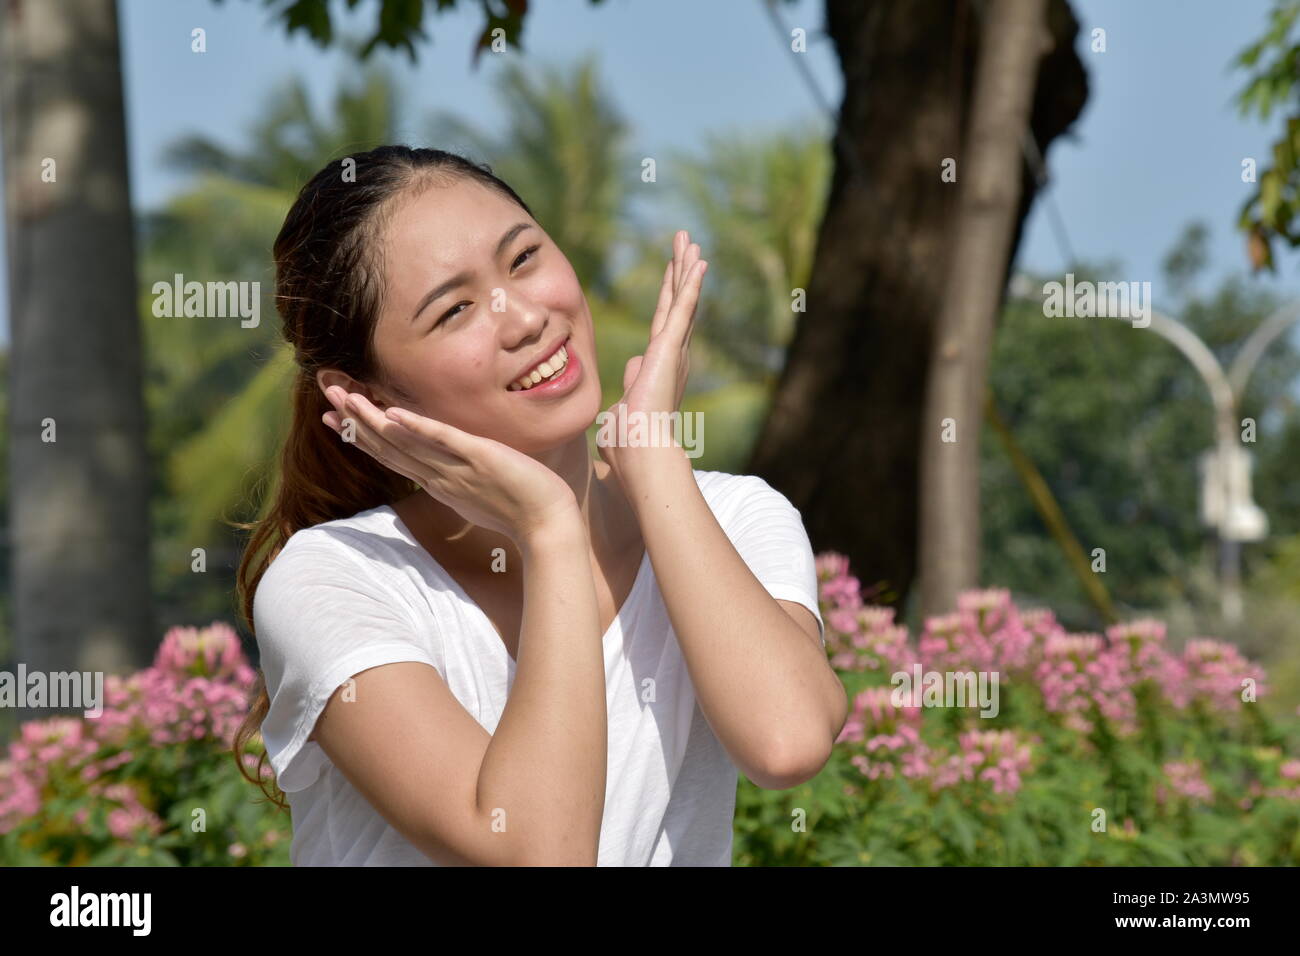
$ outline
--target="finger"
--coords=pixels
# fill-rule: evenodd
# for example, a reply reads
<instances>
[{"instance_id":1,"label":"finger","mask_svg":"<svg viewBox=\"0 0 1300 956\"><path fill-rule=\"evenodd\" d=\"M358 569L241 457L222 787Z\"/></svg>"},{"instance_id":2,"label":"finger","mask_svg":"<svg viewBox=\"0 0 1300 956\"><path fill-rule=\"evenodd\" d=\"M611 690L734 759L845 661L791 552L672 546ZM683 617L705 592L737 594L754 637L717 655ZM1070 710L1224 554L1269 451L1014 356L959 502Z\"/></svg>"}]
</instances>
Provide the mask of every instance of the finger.
<instances>
[{"instance_id":1,"label":"finger","mask_svg":"<svg viewBox=\"0 0 1300 956\"><path fill-rule=\"evenodd\" d=\"M345 403L351 393L339 386L329 386L324 392L326 397L341 415L346 415L346 410Z\"/></svg>"},{"instance_id":2,"label":"finger","mask_svg":"<svg viewBox=\"0 0 1300 956\"><path fill-rule=\"evenodd\" d=\"M680 280L675 291L676 294L680 294L683 284L689 280L690 270L699 259L701 250L698 244L692 243L683 251L683 256L681 266Z\"/></svg>"},{"instance_id":3,"label":"finger","mask_svg":"<svg viewBox=\"0 0 1300 956\"><path fill-rule=\"evenodd\" d=\"M433 467L444 469L464 462L462 457L455 454L442 443L432 443L427 439L423 439L391 417L381 412L362 395L352 393L344 403L345 408L360 424L358 431L367 433L367 437L374 436L378 441L372 439L373 447L382 450L387 445L416 461L426 461Z\"/></svg>"},{"instance_id":4,"label":"finger","mask_svg":"<svg viewBox=\"0 0 1300 956\"><path fill-rule=\"evenodd\" d=\"M418 448L408 432L373 405L364 395L350 392L343 404L346 412L367 428L369 431L408 453L418 453Z\"/></svg>"},{"instance_id":5,"label":"finger","mask_svg":"<svg viewBox=\"0 0 1300 956\"><path fill-rule=\"evenodd\" d=\"M326 413L321 419L337 432L341 430L345 423L350 419L360 425L360 420L354 411L347 405L353 394L338 386L331 386L324 391L327 400L334 406L335 411Z\"/></svg>"},{"instance_id":6,"label":"finger","mask_svg":"<svg viewBox=\"0 0 1300 956\"><path fill-rule=\"evenodd\" d=\"M427 462L416 459L390 444L377 441L377 436L362 424L357 423L351 442L344 436L345 441L358 447L381 465L408 478L426 490L430 490L433 481L440 476L436 466ZM350 418L346 422L357 422Z\"/></svg>"},{"instance_id":7,"label":"finger","mask_svg":"<svg viewBox=\"0 0 1300 956\"><path fill-rule=\"evenodd\" d=\"M435 419L395 406L390 406L385 413L387 420L401 429L404 434L412 436L415 440L433 444L434 450L468 464L475 457L476 451L481 453L482 438Z\"/></svg>"},{"instance_id":8,"label":"finger","mask_svg":"<svg viewBox=\"0 0 1300 956\"><path fill-rule=\"evenodd\" d=\"M699 298L703 277L708 265L707 261L699 260L685 279L681 293L675 298L665 329L665 334L676 337L675 342L684 343L693 321L694 314Z\"/></svg>"},{"instance_id":9,"label":"finger","mask_svg":"<svg viewBox=\"0 0 1300 956\"><path fill-rule=\"evenodd\" d=\"M689 236L684 230L680 230L674 235L673 246L673 264L672 287L674 295L680 284L681 268L681 258L688 244Z\"/></svg>"},{"instance_id":10,"label":"finger","mask_svg":"<svg viewBox=\"0 0 1300 956\"><path fill-rule=\"evenodd\" d=\"M343 390L332 386L324 390L324 395L335 410L334 415L334 420L327 422L333 428L338 429L343 418L346 414L342 402L347 393Z\"/></svg>"},{"instance_id":11,"label":"finger","mask_svg":"<svg viewBox=\"0 0 1300 956\"><path fill-rule=\"evenodd\" d=\"M703 272L707 270L707 261L700 268L697 279L696 298L696 304L692 305L690 309L689 318L684 338L682 342L682 351L684 356L688 353L690 344L690 339L695 327L697 315L698 298L702 287Z\"/></svg>"},{"instance_id":12,"label":"finger","mask_svg":"<svg viewBox=\"0 0 1300 956\"><path fill-rule=\"evenodd\" d=\"M672 277L673 262L670 260L667 264L651 326L650 337L652 338L659 333L666 321L674 296L673 287L671 283Z\"/></svg>"},{"instance_id":13,"label":"finger","mask_svg":"<svg viewBox=\"0 0 1300 956\"><path fill-rule=\"evenodd\" d=\"M623 378L623 384L624 392L630 390L638 375L643 359L643 355L637 355L629 359L625 365L625 370Z\"/></svg>"}]
</instances>

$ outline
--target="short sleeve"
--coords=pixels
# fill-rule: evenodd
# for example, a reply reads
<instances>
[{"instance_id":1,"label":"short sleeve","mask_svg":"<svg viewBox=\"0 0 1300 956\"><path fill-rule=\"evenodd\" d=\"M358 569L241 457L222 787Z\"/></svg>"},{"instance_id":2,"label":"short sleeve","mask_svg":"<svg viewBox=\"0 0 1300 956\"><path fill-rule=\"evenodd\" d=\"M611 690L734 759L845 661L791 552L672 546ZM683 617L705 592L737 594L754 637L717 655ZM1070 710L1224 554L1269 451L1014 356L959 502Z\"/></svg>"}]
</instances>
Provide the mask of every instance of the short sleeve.
<instances>
[{"instance_id":1,"label":"short sleeve","mask_svg":"<svg viewBox=\"0 0 1300 956\"><path fill-rule=\"evenodd\" d=\"M367 568L362 558L349 555L343 542L301 543L291 538L260 579L254 598L254 627L271 706L260 729L279 788L288 794L313 785L329 760L321 748L308 738L332 693L351 676L381 664L414 661L437 667L428 644L417 635L413 621L397 594Z\"/></svg>"},{"instance_id":2,"label":"short sleeve","mask_svg":"<svg viewBox=\"0 0 1300 956\"><path fill-rule=\"evenodd\" d=\"M799 512L786 497L758 476L735 476L737 500L728 503L731 516L725 529L734 547L757 578L774 598L798 603L808 608L817 620L821 641L825 647L825 628L818 601L818 585L813 551Z\"/></svg>"}]
</instances>

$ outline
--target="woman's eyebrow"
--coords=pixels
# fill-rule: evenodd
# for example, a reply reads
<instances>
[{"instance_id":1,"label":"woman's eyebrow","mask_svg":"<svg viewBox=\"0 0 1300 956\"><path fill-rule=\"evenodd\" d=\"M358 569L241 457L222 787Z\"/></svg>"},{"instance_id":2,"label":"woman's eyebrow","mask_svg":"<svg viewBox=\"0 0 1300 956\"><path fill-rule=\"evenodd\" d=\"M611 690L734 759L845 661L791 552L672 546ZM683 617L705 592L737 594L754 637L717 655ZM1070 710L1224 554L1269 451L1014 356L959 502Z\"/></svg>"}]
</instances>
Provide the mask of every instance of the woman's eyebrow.
<instances>
[{"instance_id":1,"label":"woman's eyebrow","mask_svg":"<svg viewBox=\"0 0 1300 956\"><path fill-rule=\"evenodd\" d=\"M430 303L456 288L469 282L472 277L470 272L462 271L435 287L422 299L410 320L412 323ZM493 258L499 258L502 253L521 232L532 227L532 223L520 222L512 226L503 234L496 247Z\"/></svg>"}]
</instances>

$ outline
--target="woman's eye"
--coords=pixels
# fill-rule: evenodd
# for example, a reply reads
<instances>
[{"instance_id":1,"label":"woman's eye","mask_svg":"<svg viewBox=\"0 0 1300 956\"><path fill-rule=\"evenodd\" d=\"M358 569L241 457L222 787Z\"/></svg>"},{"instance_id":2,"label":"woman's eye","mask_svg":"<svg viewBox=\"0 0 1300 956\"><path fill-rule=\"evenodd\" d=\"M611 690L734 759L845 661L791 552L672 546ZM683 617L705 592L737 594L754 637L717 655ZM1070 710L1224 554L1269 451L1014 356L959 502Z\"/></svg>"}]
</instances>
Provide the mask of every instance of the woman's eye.
<instances>
[{"instance_id":1,"label":"woman's eye","mask_svg":"<svg viewBox=\"0 0 1300 956\"><path fill-rule=\"evenodd\" d=\"M519 257L517 257L512 267L513 268L517 268L522 258L526 261L525 257L531 258L536 251L540 248L540 245L533 245L521 253Z\"/></svg>"},{"instance_id":2,"label":"woman's eye","mask_svg":"<svg viewBox=\"0 0 1300 956\"><path fill-rule=\"evenodd\" d=\"M464 306L468 305L468 303L463 302L459 303L443 315L435 325L435 327L450 318L458 314L457 310Z\"/></svg>"},{"instance_id":3,"label":"woman's eye","mask_svg":"<svg viewBox=\"0 0 1300 956\"><path fill-rule=\"evenodd\" d=\"M512 270L519 267L521 261L525 262L531 260L540 248L540 244L536 244L524 250L516 259L512 265ZM459 303L441 317L434 325L435 328L443 322L457 315L460 308L471 303L463 302Z\"/></svg>"}]
</instances>

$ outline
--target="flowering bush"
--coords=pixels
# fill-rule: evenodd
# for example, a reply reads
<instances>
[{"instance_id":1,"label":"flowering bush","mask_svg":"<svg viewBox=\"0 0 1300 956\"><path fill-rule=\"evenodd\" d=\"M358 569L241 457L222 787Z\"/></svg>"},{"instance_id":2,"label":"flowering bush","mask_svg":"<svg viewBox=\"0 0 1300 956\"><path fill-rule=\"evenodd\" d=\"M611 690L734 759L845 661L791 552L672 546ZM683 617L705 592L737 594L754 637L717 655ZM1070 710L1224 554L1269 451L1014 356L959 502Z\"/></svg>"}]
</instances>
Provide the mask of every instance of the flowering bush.
<instances>
[{"instance_id":1,"label":"flowering bush","mask_svg":"<svg viewBox=\"0 0 1300 956\"><path fill-rule=\"evenodd\" d=\"M1162 622L1145 619L1115 625L1102 634L1067 634L1049 610L1021 610L1002 589L964 592L954 613L930 618L914 641L891 609L866 605L844 557L828 552L816 561L828 656L848 688L852 707L829 764L812 782L788 791L765 791L742 780L737 800L735 858L741 865L1272 865L1300 863L1300 727L1277 725L1260 710L1268 691L1264 672L1227 643L1200 638L1171 651ZM103 713L99 718L63 717L23 724L0 766L0 865L287 865L290 836L289 816L270 806L236 768L229 747L247 709L254 676L232 628L216 622L206 629L174 628L166 634L152 666L127 678L107 677ZM991 713L899 693L892 678L916 671L996 674L999 706ZM255 773L262 746L254 736L244 762Z\"/></svg>"},{"instance_id":2,"label":"flowering bush","mask_svg":"<svg viewBox=\"0 0 1300 956\"><path fill-rule=\"evenodd\" d=\"M764 791L742 781L737 807L736 863L750 865L1271 865L1300 863L1300 742L1294 720L1284 730L1262 712L1259 702L1268 692L1263 671L1227 642L1191 639L1178 654L1167 647L1164 624L1149 618L1120 623L1099 634L1067 634L1049 610L1021 610L1004 590L967 591L953 613L930 617L914 642L890 609L866 605L844 555L824 553L816 561L828 656L850 693L851 711L827 767L805 786L782 792ZM998 689L998 706L987 713L944 697L924 701L901 691L899 676L920 673L985 675Z\"/></svg>"},{"instance_id":3,"label":"flowering bush","mask_svg":"<svg viewBox=\"0 0 1300 956\"><path fill-rule=\"evenodd\" d=\"M244 656L236 632L226 624L215 623L205 629L174 627L165 635L152 666L125 679L111 675L105 678L103 712L99 717L62 717L24 723L0 765L0 865L286 865L290 830L287 817L265 803L236 767L231 751L234 733L248 710L255 674ZM261 742L254 737L244 761L255 775Z\"/></svg>"}]
</instances>

